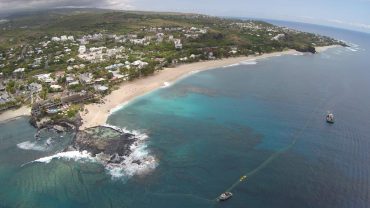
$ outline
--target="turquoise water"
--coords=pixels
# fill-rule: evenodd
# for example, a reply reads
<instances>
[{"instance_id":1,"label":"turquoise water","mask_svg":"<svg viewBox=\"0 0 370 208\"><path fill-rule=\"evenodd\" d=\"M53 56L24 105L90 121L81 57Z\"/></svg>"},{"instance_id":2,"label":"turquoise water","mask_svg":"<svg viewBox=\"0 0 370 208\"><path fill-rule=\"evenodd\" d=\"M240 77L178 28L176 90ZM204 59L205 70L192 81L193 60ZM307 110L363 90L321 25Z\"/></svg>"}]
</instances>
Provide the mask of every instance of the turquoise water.
<instances>
[{"instance_id":1,"label":"turquoise water","mask_svg":"<svg viewBox=\"0 0 370 208\"><path fill-rule=\"evenodd\" d=\"M129 177L115 178L100 165L95 162L54 159L47 163L33 163L21 165L36 159L54 154L73 135L65 135L62 140L60 135L44 136L54 138L56 145L49 149L41 151L20 149L17 144L32 140L34 130L28 124L26 119L20 119L0 125L0 207L196 207L349 207L364 208L370 206L370 128L370 89L370 71L369 65L370 35L309 25L297 25L291 22L291 26L337 37L355 44L350 49L336 48L317 55L283 56L260 60L254 65L242 65L217 69L195 74L178 82L137 99L111 116L107 123L117 126L139 131L148 135L143 152L156 158L156 168L146 173ZM231 188L234 195L232 199L223 203L218 203L214 200L220 193ZM325 124L324 117L329 110L335 113L337 121L334 125ZM242 175L253 172L246 180L232 187Z\"/></svg>"}]
</instances>

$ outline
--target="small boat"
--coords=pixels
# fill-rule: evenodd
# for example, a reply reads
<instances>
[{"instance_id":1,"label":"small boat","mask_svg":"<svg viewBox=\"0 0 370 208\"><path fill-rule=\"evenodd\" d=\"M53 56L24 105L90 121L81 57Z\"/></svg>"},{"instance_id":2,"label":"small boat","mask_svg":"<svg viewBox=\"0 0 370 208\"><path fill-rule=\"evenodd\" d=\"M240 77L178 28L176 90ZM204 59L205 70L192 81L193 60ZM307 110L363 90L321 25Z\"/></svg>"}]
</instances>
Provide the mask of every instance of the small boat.
<instances>
[{"instance_id":1,"label":"small boat","mask_svg":"<svg viewBox=\"0 0 370 208\"><path fill-rule=\"evenodd\" d=\"M221 194L218 198L219 201L225 201L232 197L233 194L230 192L225 192Z\"/></svg>"},{"instance_id":2,"label":"small boat","mask_svg":"<svg viewBox=\"0 0 370 208\"><path fill-rule=\"evenodd\" d=\"M329 112L326 116L326 122L332 124L335 122L334 118L334 114Z\"/></svg>"},{"instance_id":3,"label":"small boat","mask_svg":"<svg viewBox=\"0 0 370 208\"><path fill-rule=\"evenodd\" d=\"M240 180L241 181L245 180L247 177L246 175L245 175L241 177Z\"/></svg>"}]
</instances>

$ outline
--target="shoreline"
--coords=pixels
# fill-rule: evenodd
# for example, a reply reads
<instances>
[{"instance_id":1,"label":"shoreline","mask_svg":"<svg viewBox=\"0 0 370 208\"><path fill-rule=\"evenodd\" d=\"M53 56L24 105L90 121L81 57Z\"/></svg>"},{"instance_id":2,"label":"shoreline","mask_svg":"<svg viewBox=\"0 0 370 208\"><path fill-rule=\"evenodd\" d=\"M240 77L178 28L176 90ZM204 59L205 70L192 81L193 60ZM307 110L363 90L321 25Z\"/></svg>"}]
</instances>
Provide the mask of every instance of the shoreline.
<instances>
[{"instance_id":1,"label":"shoreline","mask_svg":"<svg viewBox=\"0 0 370 208\"><path fill-rule=\"evenodd\" d=\"M10 110L4 111L4 112L0 114L0 123L2 123L16 119L23 116L30 116L31 114L31 108L27 106L23 106L19 108L14 110Z\"/></svg>"},{"instance_id":2,"label":"shoreline","mask_svg":"<svg viewBox=\"0 0 370 208\"><path fill-rule=\"evenodd\" d=\"M292 49L280 52L276 52L255 56L245 56L222 59L204 61L180 65L174 68L164 68L163 70L156 72L152 75L121 84L118 90L113 91L112 93L103 98L104 102L103 104L90 104L85 106L87 113L85 111L81 113L81 116L83 124L80 126L80 130L92 127L106 124L106 122L111 113L124 106L134 99L137 98L164 86L169 83L173 84L176 81L178 81L185 77L194 73L232 65L237 63L263 59L266 58L284 55L304 54ZM338 45L331 45L333 46L316 47L317 53L323 52L328 49L338 47Z\"/></svg>"},{"instance_id":3,"label":"shoreline","mask_svg":"<svg viewBox=\"0 0 370 208\"><path fill-rule=\"evenodd\" d=\"M87 128L106 124L108 117L114 112L127 104L134 99L144 95L162 87L165 87L168 83L172 84L188 76L198 72L209 70L232 65L237 63L258 60L271 57L285 55L304 54L292 49L284 51L271 53L255 56L245 56L203 61L179 65L173 68L165 68L162 70L156 72L152 75L134 80L129 82L125 82L119 85L119 89L112 91L113 92L103 98L104 102L103 104L98 104L96 103L85 105L86 113L85 111L80 113L83 123L80 129L82 130ZM31 116L31 108L27 106L23 106L17 109L5 111L0 114L0 124L24 116ZM337 45L330 45L332 46L316 47L317 53L320 53L331 48L340 47Z\"/></svg>"}]
</instances>

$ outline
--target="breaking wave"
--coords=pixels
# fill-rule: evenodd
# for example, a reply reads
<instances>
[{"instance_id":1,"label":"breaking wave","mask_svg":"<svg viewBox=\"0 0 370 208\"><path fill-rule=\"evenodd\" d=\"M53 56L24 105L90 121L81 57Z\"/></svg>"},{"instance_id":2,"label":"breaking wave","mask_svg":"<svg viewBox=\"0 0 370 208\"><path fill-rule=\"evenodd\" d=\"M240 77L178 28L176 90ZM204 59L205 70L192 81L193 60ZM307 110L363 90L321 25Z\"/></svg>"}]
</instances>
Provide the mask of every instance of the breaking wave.
<instances>
[{"instance_id":1,"label":"breaking wave","mask_svg":"<svg viewBox=\"0 0 370 208\"><path fill-rule=\"evenodd\" d=\"M162 86L161 87L161 88L165 88L171 86L171 83L169 82L164 82Z\"/></svg>"},{"instance_id":2,"label":"breaking wave","mask_svg":"<svg viewBox=\"0 0 370 208\"><path fill-rule=\"evenodd\" d=\"M135 135L136 140L130 147L131 154L123 156L122 157L123 160L119 163L108 163L97 155L94 158L89 152L85 151L73 151L61 152L54 155L49 156L38 159L23 165L22 166L32 163L50 163L53 159L57 159L72 160L78 162L95 162L99 163L105 167L107 173L111 175L112 179L120 179L125 180L135 175L140 175L148 173L153 170L157 167L157 160L150 152L147 148L146 140L150 137L146 134L136 130L131 131L124 128L117 127L112 125L107 124L103 127L111 128L122 133L129 133Z\"/></svg>"},{"instance_id":3,"label":"breaking wave","mask_svg":"<svg viewBox=\"0 0 370 208\"><path fill-rule=\"evenodd\" d=\"M66 152L61 152L54 155L45 157L32 161L33 162L45 163L49 163L54 159L61 159L79 161L85 161L94 162L96 161L94 157L92 157L90 153L86 151L81 151L83 152L77 151L68 151Z\"/></svg>"},{"instance_id":4,"label":"breaking wave","mask_svg":"<svg viewBox=\"0 0 370 208\"><path fill-rule=\"evenodd\" d=\"M223 68L226 68L238 66L241 64L239 63L235 63L237 64L234 64L223 66Z\"/></svg>"},{"instance_id":5,"label":"breaking wave","mask_svg":"<svg viewBox=\"0 0 370 208\"><path fill-rule=\"evenodd\" d=\"M37 142L27 141L17 144L17 147L24 150L30 150L41 151L45 151L49 148L47 146L42 144L38 144Z\"/></svg>"},{"instance_id":6,"label":"breaking wave","mask_svg":"<svg viewBox=\"0 0 370 208\"><path fill-rule=\"evenodd\" d=\"M251 60L247 61L243 61L239 63L242 65L256 65L257 63L257 61L255 60Z\"/></svg>"},{"instance_id":7,"label":"breaking wave","mask_svg":"<svg viewBox=\"0 0 370 208\"><path fill-rule=\"evenodd\" d=\"M120 110L121 110L126 107L129 103L128 101L126 102L125 102L121 104L114 108L113 108L109 111L109 115L111 115Z\"/></svg>"},{"instance_id":8,"label":"breaking wave","mask_svg":"<svg viewBox=\"0 0 370 208\"><path fill-rule=\"evenodd\" d=\"M106 165L106 169L113 179L125 179L131 177L135 175L141 175L147 173L156 168L157 164L155 157L151 155L147 149L147 145L139 141L131 146L130 148L132 152L129 156L124 156L124 160L119 164L111 163Z\"/></svg>"}]
</instances>

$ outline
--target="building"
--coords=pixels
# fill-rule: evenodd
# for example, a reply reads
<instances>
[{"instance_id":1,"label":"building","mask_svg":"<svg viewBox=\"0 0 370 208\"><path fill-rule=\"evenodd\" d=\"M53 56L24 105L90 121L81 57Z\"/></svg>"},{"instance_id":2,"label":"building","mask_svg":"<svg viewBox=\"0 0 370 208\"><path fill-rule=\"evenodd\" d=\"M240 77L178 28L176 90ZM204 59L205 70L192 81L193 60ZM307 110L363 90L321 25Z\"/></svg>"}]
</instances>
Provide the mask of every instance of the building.
<instances>
[{"instance_id":1,"label":"building","mask_svg":"<svg viewBox=\"0 0 370 208\"><path fill-rule=\"evenodd\" d=\"M58 37L52 37L52 39L51 40L55 42L59 42L61 39Z\"/></svg>"},{"instance_id":2,"label":"building","mask_svg":"<svg viewBox=\"0 0 370 208\"><path fill-rule=\"evenodd\" d=\"M101 85L95 85L94 88L96 91L103 93L107 92L109 88L107 86Z\"/></svg>"},{"instance_id":3,"label":"building","mask_svg":"<svg viewBox=\"0 0 370 208\"><path fill-rule=\"evenodd\" d=\"M44 83L50 83L48 84L55 83L55 81L52 77L51 79L51 73L47 73L49 74L43 74L35 75L34 77L38 79L40 81Z\"/></svg>"},{"instance_id":4,"label":"building","mask_svg":"<svg viewBox=\"0 0 370 208\"><path fill-rule=\"evenodd\" d=\"M13 73L13 74L22 73L25 71L25 68L18 68L14 70Z\"/></svg>"},{"instance_id":5,"label":"building","mask_svg":"<svg viewBox=\"0 0 370 208\"><path fill-rule=\"evenodd\" d=\"M93 77L91 73L83 73L85 74L80 74L78 78L79 78L80 82L84 84L92 84L93 80L92 81Z\"/></svg>"},{"instance_id":6,"label":"building","mask_svg":"<svg viewBox=\"0 0 370 208\"><path fill-rule=\"evenodd\" d=\"M140 60L136 60L138 61L133 61L135 62L131 63L131 65L136 67L140 69L141 69L147 66L149 64L146 62L144 62Z\"/></svg>"},{"instance_id":7,"label":"building","mask_svg":"<svg viewBox=\"0 0 370 208\"><path fill-rule=\"evenodd\" d=\"M183 46L181 42L181 39L174 39L175 48L178 49L182 49Z\"/></svg>"},{"instance_id":8,"label":"building","mask_svg":"<svg viewBox=\"0 0 370 208\"><path fill-rule=\"evenodd\" d=\"M79 54L84 54L87 50L85 45L80 45L78 50Z\"/></svg>"},{"instance_id":9,"label":"building","mask_svg":"<svg viewBox=\"0 0 370 208\"><path fill-rule=\"evenodd\" d=\"M41 116L46 113L47 114L54 114L61 111L64 105L79 103L81 103L94 98L94 94L82 93L79 93L63 97L59 100L60 99L54 100L41 101L33 104L31 111L31 115L36 118Z\"/></svg>"},{"instance_id":10,"label":"building","mask_svg":"<svg viewBox=\"0 0 370 208\"><path fill-rule=\"evenodd\" d=\"M63 42L68 40L67 36L63 35L64 36L61 36L60 40L63 41Z\"/></svg>"},{"instance_id":11,"label":"building","mask_svg":"<svg viewBox=\"0 0 370 208\"><path fill-rule=\"evenodd\" d=\"M94 95L89 93L77 93L72 95L64 97L61 98L61 102L64 106L66 104L70 104L81 103L90 100L94 98Z\"/></svg>"},{"instance_id":12,"label":"building","mask_svg":"<svg viewBox=\"0 0 370 208\"><path fill-rule=\"evenodd\" d=\"M37 93L42 91L42 85L37 83L32 83L28 85L28 90L32 92L30 93Z\"/></svg>"},{"instance_id":13,"label":"building","mask_svg":"<svg viewBox=\"0 0 370 208\"><path fill-rule=\"evenodd\" d=\"M51 85L50 87L52 91L57 92L57 91L61 91L62 90L62 86L58 85Z\"/></svg>"}]
</instances>

